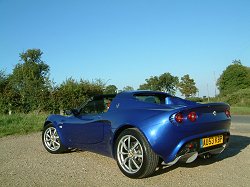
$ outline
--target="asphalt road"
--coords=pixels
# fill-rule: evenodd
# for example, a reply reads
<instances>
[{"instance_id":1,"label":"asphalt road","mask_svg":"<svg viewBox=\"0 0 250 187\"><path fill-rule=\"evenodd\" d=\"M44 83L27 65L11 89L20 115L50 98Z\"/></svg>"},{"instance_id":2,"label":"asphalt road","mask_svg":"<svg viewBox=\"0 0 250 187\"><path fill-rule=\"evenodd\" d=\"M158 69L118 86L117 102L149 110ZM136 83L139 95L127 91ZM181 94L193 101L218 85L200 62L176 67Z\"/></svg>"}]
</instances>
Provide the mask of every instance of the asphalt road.
<instances>
[{"instance_id":1,"label":"asphalt road","mask_svg":"<svg viewBox=\"0 0 250 187\"><path fill-rule=\"evenodd\" d=\"M178 164L168 168L161 169L155 172L154 176L144 179L130 179L124 176L119 170L114 159L88 152L75 152L57 155L50 154L43 148L41 140L41 133L37 133L24 136L13 136L5 137L0 139L0 186L92 186L169 186L238 186L250 186L250 116L233 116L232 119L230 146L219 156L208 160L198 159L194 162L190 164Z\"/></svg>"}]
</instances>

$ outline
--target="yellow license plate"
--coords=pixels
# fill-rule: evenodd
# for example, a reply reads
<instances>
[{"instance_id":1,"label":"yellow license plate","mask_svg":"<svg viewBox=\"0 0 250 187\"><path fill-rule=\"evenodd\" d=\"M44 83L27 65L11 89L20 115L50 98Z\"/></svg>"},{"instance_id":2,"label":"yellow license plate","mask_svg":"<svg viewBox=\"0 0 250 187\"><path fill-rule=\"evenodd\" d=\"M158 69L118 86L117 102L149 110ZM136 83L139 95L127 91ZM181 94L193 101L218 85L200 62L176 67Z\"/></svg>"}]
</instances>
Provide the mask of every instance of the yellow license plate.
<instances>
[{"instance_id":1,"label":"yellow license plate","mask_svg":"<svg viewBox=\"0 0 250 187\"><path fill-rule=\"evenodd\" d=\"M223 135L217 135L219 136L215 136L201 139L200 142L200 147L203 148L204 148L220 144L224 143L223 142Z\"/></svg>"}]
</instances>

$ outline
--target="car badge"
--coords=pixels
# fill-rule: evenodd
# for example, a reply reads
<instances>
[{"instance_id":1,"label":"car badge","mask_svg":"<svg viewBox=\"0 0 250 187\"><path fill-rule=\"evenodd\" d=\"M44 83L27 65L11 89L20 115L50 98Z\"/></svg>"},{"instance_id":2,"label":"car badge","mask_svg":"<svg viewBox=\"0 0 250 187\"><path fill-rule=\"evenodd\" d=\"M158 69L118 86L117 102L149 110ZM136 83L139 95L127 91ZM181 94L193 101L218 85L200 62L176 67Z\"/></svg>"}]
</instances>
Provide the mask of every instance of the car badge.
<instances>
[{"instance_id":1,"label":"car badge","mask_svg":"<svg viewBox=\"0 0 250 187\"><path fill-rule=\"evenodd\" d=\"M120 103L119 103L117 104L116 105L117 110L118 109L120 105Z\"/></svg>"},{"instance_id":2,"label":"car badge","mask_svg":"<svg viewBox=\"0 0 250 187\"><path fill-rule=\"evenodd\" d=\"M216 116L217 112L216 114L216 111L213 111L213 115Z\"/></svg>"}]
</instances>

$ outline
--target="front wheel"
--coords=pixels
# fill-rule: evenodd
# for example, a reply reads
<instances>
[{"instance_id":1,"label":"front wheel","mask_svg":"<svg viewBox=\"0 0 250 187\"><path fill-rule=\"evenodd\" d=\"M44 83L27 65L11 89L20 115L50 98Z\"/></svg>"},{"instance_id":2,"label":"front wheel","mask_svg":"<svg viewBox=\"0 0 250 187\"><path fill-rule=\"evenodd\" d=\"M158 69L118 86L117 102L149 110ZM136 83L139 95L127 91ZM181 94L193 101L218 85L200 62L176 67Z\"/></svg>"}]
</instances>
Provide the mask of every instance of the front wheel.
<instances>
[{"instance_id":1,"label":"front wheel","mask_svg":"<svg viewBox=\"0 0 250 187\"><path fill-rule=\"evenodd\" d=\"M138 129L132 128L131 129L127 129L122 132L119 136L117 140L115 145L116 151L116 157L117 163L121 171L127 176L131 178L140 178L147 177L152 174L155 170L157 166L159 161L159 157L154 153L149 144L143 135Z\"/></svg>"},{"instance_id":2,"label":"front wheel","mask_svg":"<svg viewBox=\"0 0 250 187\"><path fill-rule=\"evenodd\" d=\"M66 151L65 147L62 145L61 141L56 129L52 124L49 124L44 127L42 135L42 141L44 146L47 151L54 154L61 153Z\"/></svg>"}]
</instances>

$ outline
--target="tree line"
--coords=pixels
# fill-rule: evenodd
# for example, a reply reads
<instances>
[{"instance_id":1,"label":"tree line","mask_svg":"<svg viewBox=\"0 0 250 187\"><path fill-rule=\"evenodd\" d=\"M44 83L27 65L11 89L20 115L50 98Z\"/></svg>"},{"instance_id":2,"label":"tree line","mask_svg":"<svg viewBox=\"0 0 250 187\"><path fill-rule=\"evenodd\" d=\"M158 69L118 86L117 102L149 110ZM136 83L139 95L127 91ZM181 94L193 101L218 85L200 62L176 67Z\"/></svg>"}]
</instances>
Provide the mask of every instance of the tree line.
<instances>
[{"instance_id":1,"label":"tree line","mask_svg":"<svg viewBox=\"0 0 250 187\"><path fill-rule=\"evenodd\" d=\"M27 113L35 110L38 114L41 111L45 111L53 113L58 113L63 110L79 106L94 95L103 94L110 94L117 93L121 91L127 91L134 90L132 86L127 86L120 90L114 85L106 85L103 80L99 79L93 81L83 80L85 79L76 80L72 77L65 80L59 85L55 84L50 78L50 67L42 59L43 52L39 49L28 49L28 50L20 54L20 60L13 69L12 73L7 75L4 70L0 70L0 113L11 113L16 112ZM168 71L159 76L152 76L146 79L144 83L139 86L139 90L146 90L163 91L175 95L178 89L186 99L195 96L198 91L194 80L187 74L180 78L172 75ZM240 61L234 61L222 74L218 80L217 85L222 95L228 94L234 89L236 90L250 87L250 69L242 65ZM235 75L237 78L232 79Z\"/></svg>"}]
</instances>

